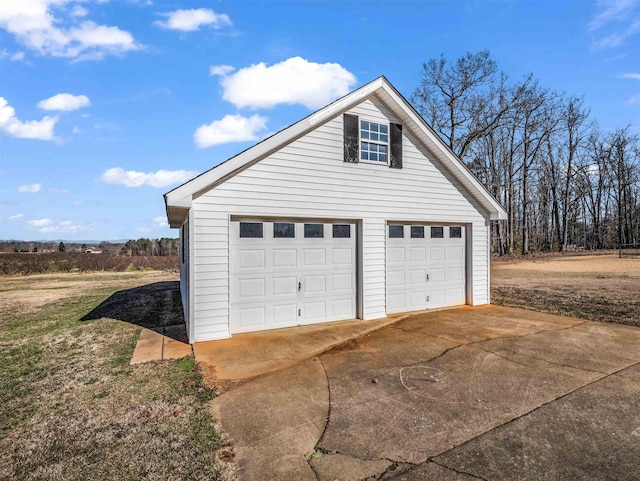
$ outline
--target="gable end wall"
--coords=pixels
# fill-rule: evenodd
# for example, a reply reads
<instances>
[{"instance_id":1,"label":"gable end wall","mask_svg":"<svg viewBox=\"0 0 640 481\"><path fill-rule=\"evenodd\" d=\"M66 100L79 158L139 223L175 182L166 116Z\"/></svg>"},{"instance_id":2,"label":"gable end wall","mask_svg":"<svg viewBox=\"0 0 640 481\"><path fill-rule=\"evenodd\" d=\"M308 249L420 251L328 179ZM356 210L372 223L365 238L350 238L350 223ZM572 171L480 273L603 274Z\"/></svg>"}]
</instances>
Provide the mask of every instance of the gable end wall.
<instances>
[{"instance_id":1,"label":"gable end wall","mask_svg":"<svg viewBox=\"0 0 640 481\"><path fill-rule=\"evenodd\" d=\"M339 115L195 199L191 211L192 257L192 313L195 330L192 342L229 337L229 225L231 216L254 216L310 218L333 218L362 220L363 242L362 262L363 318L369 320L384 317L386 313L386 221L410 221L464 223L471 227L473 257L467 265L472 274L470 300L473 305L488 303L488 214L467 194L455 186L457 182L405 128L403 136L403 169L392 169L387 166L363 163L353 164L343 162L343 121ZM398 122L375 96L348 111L365 119L381 122Z\"/></svg>"}]
</instances>

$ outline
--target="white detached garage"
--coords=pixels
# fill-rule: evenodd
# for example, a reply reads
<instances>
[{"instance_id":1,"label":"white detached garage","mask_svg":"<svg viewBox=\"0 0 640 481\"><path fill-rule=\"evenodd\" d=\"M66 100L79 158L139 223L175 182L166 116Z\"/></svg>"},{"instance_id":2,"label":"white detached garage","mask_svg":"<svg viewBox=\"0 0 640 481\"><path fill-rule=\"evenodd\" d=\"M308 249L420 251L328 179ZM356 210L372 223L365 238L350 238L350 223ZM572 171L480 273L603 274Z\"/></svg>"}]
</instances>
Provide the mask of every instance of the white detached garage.
<instances>
[{"instance_id":1,"label":"white detached garage","mask_svg":"<svg viewBox=\"0 0 640 481\"><path fill-rule=\"evenodd\" d=\"M181 291L190 342L227 338L237 333L349 319L371 320L397 312L489 303L489 221L507 218L502 207L383 76L355 91L164 195L170 226L181 230Z\"/></svg>"}]
</instances>

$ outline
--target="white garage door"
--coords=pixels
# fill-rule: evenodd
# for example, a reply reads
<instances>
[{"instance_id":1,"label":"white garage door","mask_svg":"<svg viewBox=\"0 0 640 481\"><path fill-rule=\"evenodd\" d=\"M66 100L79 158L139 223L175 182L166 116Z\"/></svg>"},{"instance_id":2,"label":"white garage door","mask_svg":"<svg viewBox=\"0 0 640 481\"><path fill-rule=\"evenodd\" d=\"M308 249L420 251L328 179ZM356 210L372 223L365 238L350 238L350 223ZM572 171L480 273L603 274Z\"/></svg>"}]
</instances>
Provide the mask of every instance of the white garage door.
<instances>
[{"instance_id":1,"label":"white garage door","mask_svg":"<svg viewBox=\"0 0 640 481\"><path fill-rule=\"evenodd\" d=\"M356 235L355 224L345 223L295 222L282 220L263 222L231 221L230 276L230 324L232 333L246 332L356 318Z\"/></svg>"},{"instance_id":2,"label":"white garage door","mask_svg":"<svg viewBox=\"0 0 640 481\"><path fill-rule=\"evenodd\" d=\"M466 303L465 282L465 235L463 226L434 226L389 224L387 230L387 312L391 313L461 305Z\"/></svg>"}]
</instances>

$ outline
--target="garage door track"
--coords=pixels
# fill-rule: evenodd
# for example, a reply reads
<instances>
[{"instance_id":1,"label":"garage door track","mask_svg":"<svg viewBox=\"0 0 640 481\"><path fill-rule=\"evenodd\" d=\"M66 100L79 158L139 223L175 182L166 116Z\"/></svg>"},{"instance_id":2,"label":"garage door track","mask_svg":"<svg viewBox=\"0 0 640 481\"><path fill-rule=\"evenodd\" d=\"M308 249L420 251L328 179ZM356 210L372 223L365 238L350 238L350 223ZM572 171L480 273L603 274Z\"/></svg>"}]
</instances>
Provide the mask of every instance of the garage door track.
<instances>
[{"instance_id":1,"label":"garage door track","mask_svg":"<svg viewBox=\"0 0 640 481\"><path fill-rule=\"evenodd\" d=\"M234 447L241 479L306 480L314 481L375 479L414 480L637 480L640 467L640 329L493 306L484 308L462 308L411 316L298 364L258 377L227 392L214 400L214 409Z\"/></svg>"}]
</instances>

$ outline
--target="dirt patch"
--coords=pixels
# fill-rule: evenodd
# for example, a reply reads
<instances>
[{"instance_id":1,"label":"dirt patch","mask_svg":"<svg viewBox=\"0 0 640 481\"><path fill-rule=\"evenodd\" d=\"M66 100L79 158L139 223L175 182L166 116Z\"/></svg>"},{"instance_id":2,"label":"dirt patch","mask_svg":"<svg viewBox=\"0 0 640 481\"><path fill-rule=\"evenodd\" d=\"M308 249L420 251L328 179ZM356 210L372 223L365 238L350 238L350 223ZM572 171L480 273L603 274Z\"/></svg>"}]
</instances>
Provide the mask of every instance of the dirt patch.
<instances>
[{"instance_id":1,"label":"dirt patch","mask_svg":"<svg viewBox=\"0 0 640 481\"><path fill-rule=\"evenodd\" d=\"M136 286L142 283L152 282L156 280L164 280L179 281L179 274L152 271L143 273L113 273L101 272L89 274L45 274L25 276L6 276L0 277L0 311L9 312L32 313L51 303L76 296L80 296L97 289L124 288Z\"/></svg>"},{"instance_id":2,"label":"dirt patch","mask_svg":"<svg viewBox=\"0 0 640 481\"><path fill-rule=\"evenodd\" d=\"M640 277L640 259L634 258L620 258L616 255L610 254L595 256L581 256L549 257L532 260L523 259L502 261L498 260L493 260L494 267L501 271L513 270L525 273L530 272L546 272L550 273L607 274L624 275L636 277Z\"/></svg>"},{"instance_id":3,"label":"dirt patch","mask_svg":"<svg viewBox=\"0 0 640 481\"><path fill-rule=\"evenodd\" d=\"M600 321L640 326L640 258L619 258L613 254L588 256L559 256L533 259L503 260L493 261L491 270L492 290L492 302L507 306L524 308Z\"/></svg>"}]
</instances>

